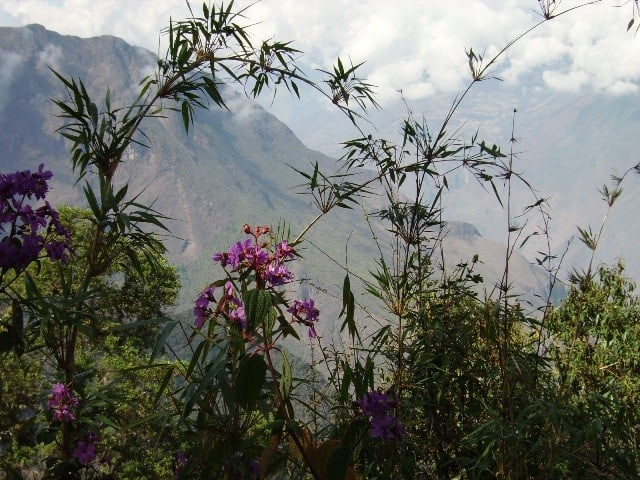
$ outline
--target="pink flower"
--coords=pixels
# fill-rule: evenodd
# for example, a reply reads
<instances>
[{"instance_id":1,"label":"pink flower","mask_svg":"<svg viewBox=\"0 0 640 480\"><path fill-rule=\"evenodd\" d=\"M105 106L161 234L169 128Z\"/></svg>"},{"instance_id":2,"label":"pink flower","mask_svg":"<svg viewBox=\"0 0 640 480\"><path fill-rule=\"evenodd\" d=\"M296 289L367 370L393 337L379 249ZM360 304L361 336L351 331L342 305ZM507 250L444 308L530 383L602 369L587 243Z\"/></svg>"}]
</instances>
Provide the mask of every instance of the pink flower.
<instances>
[{"instance_id":1,"label":"pink flower","mask_svg":"<svg viewBox=\"0 0 640 480\"><path fill-rule=\"evenodd\" d=\"M79 403L79 400L75 396L71 388L59 382L52 387L47 404L48 409L52 411L53 421L68 422L75 420L75 409Z\"/></svg>"},{"instance_id":2,"label":"pink flower","mask_svg":"<svg viewBox=\"0 0 640 480\"><path fill-rule=\"evenodd\" d=\"M286 240L281 241L276 247L276 252L275 256L280 262L288 258L294 258L296 253L294 248L290 246Z\"/></svg>"}]
</instances>

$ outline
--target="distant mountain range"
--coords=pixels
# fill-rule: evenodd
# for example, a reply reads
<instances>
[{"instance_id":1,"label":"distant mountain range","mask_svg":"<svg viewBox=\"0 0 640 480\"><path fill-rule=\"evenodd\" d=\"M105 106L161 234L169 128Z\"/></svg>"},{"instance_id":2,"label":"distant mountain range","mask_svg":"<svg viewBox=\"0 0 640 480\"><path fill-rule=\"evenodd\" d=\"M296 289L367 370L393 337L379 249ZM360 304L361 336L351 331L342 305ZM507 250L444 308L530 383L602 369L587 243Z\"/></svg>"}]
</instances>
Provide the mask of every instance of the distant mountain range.
<instances>
[{"instance_id":1,"label":"distant mountain range","mask_svg":"<svg viewBox=\"0 0 640 480\"><path fill-rule=\"evenodd\" d=\"M150 140L151 148L135 147L128 154L118 179L131 181L131 191L144 190L143 199L154 203L154 208L174 219L168 223L172 233L167 242L171 261L178 265L184 286L182 302L186 309L205 283L213 279L215 271L210 257L213 252L224 250L239 237L243 223L277 226L284 221L295 235L316 215L308 198L295 192L301 178L289 165L307 171L315 161L331 169L336 161L304 146L286 125L244 96L228 88L226 92L230 112L214 108L198 112L194 128L186 135L179 119L172 116L147 121L142 128ZM111 89L112 102L124 105L133 96L139 80L155 66L155 54L108 36L86 39L60 35L39 25L31 25L21 28L0 28L0 171L36 168L41 162L54 172L52 203L83 204L83 199L70 171L68 146L55 131L62 124L50 99L63 97L64 91L47 66L51 66L66 76L81 77L95 99L102 99L107 87ZM378 254L370 227L365 220L365 209L334 211L313 228L302 251L303 257L293 268L297 278L307 280L291 287L319 297L326 323L320 333L335 335L339 301L344 270L338 266L348 258L348 269L366 278ZM474 254L480 254L478 272L485 277L487 288L491 289L502 272L505 246L482 237L472 225L451 221L445 247L447 265L470 261ZM516 256L512 270L515 287L530 298L546 295L546 274L523 257ZM379 242L386 247L389 238L383 228L377 224L372 226ZM458 219L464 220L463 212L453 210ZM356 299L366 304L368 300L361 294Z\"/></svg>"},{"instance_id":2,"label":"distant mountain range","mask_svg":"<svg viewBox=\"0 0 640 480\"><path fill-rule=\"evenodd\" d=\"M490 79L474 85L448 127L449 134L457 130L468 142L472 134L478 132L478 139L501 146L503 152L509 152L510 140L514 135L515 170L523 174L541 197L548 198L551 208L551 244L554 254L561 256L569 240L577 234L577 226L590 226L597 232L605 212L605 206L598 191L612 174L620 174L640 161L640 92L617 96L589 91L579 94L555 91L545 87L542 80L545 69L541 68L519 79L517 84ZM637 175L629 175L622 196L607 217L602 242L596 256L596 262L614 263L621 258L626 265L628 274L640 282L640 253L634 241L634 234L640 230L640 218L637 214L640 180ZM445 197L446 216L473 223L482 235L497 241L506 241L506 215L491 193L487 194L469 176L463 173L449 176L449 188ZM327 122L325 118L310 118L304 113L293 112L287 116L297 134L315 148L325 152L339 152L338 143L356 135L337 122ZM455 95L440 94L416 101L407 101L413 117L424 121L432 132L438 130L451 105ZM406 114L400 101L400 106L387 110L370 112L370 119L377 129L373 134L394 141L401 140L400 121ZM573 268L584 266L591 253L575 239L564 260L562 278ZM536 250L546 248L543 242L530 241L522 253L531 260L536 256ZM516 185L515 206L531 203L532 198ZM530 216L529 226L534 228L539 221ZM500 61L493 73L500 78ZM295 122L302 117L305 122Z\"/></svg>"},{"instance_id":3,"label":"distant mountain range","mask_svg":"<svg viewBox=\"0 0 640 480\"><path fill-rule=\"evenodd\" d=\"M611 175L619 175L640 162L640 93L617 96L596 93L574 94L551 92L536 83L534 76L523 79L519 87L492 80L475 85L451 123L449 131L458 129L467 140L477 131L479 140L483 139L501 146L503 153L508 153L512 136L517 140L513 145L515 154L514 169L523 175L537 191L537 195L548 199L551 210L551 252L561 258L569 240L575 238L564 260L561 278L566 278L570 269L584 267L591 254L577 239L577 227L590 227L597 232L607 210L599 191L605 183L611 186ZM640 229L640 217L637 213L640 195L640 177L632 173L625 182L622 195L607 217L601 244L594 265L602 262L611 264L620 259L625 263L627 274L640 282L640 251L633 240ZM450 176L445 201L447 217L472 222L485 237L500 241L506 240L506 215L491 193L484 192L470 176L462 173ZM424 115L431 130L438 128L450 105L451 99L438 98L410 104L414 117ZM514 185L514 204L516 213L524 206L533 203L533 198L517 181ZM546 248L545 240L538 238L529 242L521 252L532 261L538 251ZM384 136L397 131L396 125L384 119L378 125ZM529 215L529 232L539 225L539 218ZM397 115L386 115L390 120Z\"/></svg>"}]
</instances>

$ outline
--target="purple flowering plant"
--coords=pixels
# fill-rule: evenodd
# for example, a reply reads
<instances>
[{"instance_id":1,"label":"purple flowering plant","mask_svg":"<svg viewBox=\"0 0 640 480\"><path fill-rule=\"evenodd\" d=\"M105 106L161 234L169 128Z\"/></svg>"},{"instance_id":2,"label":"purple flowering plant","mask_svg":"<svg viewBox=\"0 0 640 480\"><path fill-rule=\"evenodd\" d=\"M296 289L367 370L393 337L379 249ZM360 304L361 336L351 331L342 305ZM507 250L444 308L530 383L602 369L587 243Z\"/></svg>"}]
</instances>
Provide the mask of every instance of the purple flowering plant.
<instances>
[{"instance_id":1,"label":"purple flowering plant","mask_svg":"<svg viewBox=\"0 0 640 480\"><path fill-rule=\"evenodd\" d=\"M50 392L47 403L47 407L52 413L53 420L59 422L70 422L76 419L76 408L79 404L79 400L75 395L71 387L60 382L54 384Z\"/></svg>"},{"instance_id":2,"label":"purple flowering plant","mask_svg":"<svg viewBox=\"0 0 640 480\"><path fill-rule=\"evenodd\" d=\"M194 308L194 314L195 318L194 325L197 329L201 328L204 324L206 318L218 314L222 315L230 322L239 326L245 330L247 326L243 303L232 282L227 280L218 301L215 296L216 286L209 286L199 294L196 300Z\"/></svg>"},{"instance_id":3,"label":"purple flowering plant","mask_svg":"<svg viewBox=\"0 0 640 480\"><path fill-rule=\"evenodd\" d=\"M207 318L221 317L242 330L245 340L251 340L257 318L251 318L255 322L249 322L243 296L260 296L262 304L269 303L274 306L281 306L279 318L282 333L297 336L290 323L299 323L308 327L308 336L316 339L317 333L314 324L319 320L319 313L313 299L294 300L293 306L289 306L283 294L275 289L293 281L293 276L286 263L296 258L297 254L294 246L285 239L276 242L269 226L252 227L245 223L242 231L250 237L236 242L226 251L218 252L212 255L212 260L220 265L225 271L228 278L222 281L212 283L199 294L194 305L194 325L196 329L202 328ZM263 336L271 342L273 332L263 329ZM283 310L291 314L289 323L282 315ZM266 295L256 293L258 291L270 291L269 302ZM251 306L252 317L256 316L256 309ZM216 291L221 287L221 293L216 297Z\"/></svg>"},{"instance_id":4,"label":"purple flowering plant","mask_svg":"<svg viewBox=\"0 0 640 480\"><path fill-rule=\"evenodd\" d=\"M306 326L309 338L317 338L316 326L321 314L312 298L289 300L287 285L295 280L289 265L297 256L296 247L265 226L252 227L245 224L242 230L246 236L233 243L228 250L214 253L211 259L225 271L222 278L211 283L198 294L193 308L195 335L190 338L199 340L187 370L194 373L185 383L200 383L205 381L197 372L217 371L216 379L229 392L220 400L218 390L201 388L185 391L184 403L190 407L182 413L185 420L194 408L209 412L208 406L222 401L224 421L215 416L211 423L221 421L227 430L232 431L248 445L252 444L251 436L258 432L250 423L258 418L253 414L246 416L242 412L252 412L259 408L266 417L275 411L288 423L295 424L295 414L291 402L294 385L291 362L279 341L289 335L300 340L295 325ZM209 440L215 444L224 443L217 448L230 450L220 457L220 469L256 476L254 472L267 471L271 457L259 453L264 447L260 438L256 437L257 444L249 449L251 455L240 449L231 450L233 440L226 441L220 432ZM301 445L300 433L289 431L294 443ZM224 352L224 362L215 362L217 352ZM202 392L203 398L194 398L195 392Z\"/></svg>"},{"instance_id":5,"label":"purple flowering plant","mask_svg":"<svg viewBox=\"0 0 640 480\"><path fill-rule=\"evenodd\" d=\"M220 263L223 268L231 267L231 271L245 274L252 274L258 288L263 288L279 286L291 281L292 275L284 263L296 257L295 249L284 240L276 244L275 249L270 251L272 237L264 238L272 232L268 226L256 226L253 230L246 223L243 228L244 233L252 237L237 242L230 247L228 251L215 253L212 257L212 261Z\"/></svg>"},{"instance_id":6,"label":"purple flowering plant","mask_svg":"<svg viewBox=\"0 0 640 480\"><path fill-rule=\"evenodd\" d=\"M305 299L302 301L294 300L294 305L287 309L288 312L292 313L297 320L308 327L308 336L311 338L317 338L317 333L313 324L319 320L319 311L315 306L314 299Z\"/></svg>"},{"instance_id":7,"label":"purple flowering plant","mask_svg":"<svg viewBox=\"0 0 640 480\"><path fill-rule=\"evenodd\" d=\"M404 436L405 432L404 426L393 414L396 408L397 402L393 395L389 392L385 393L375 390L366 393L361 399L355 402L356 405L370 422L370 434L372 438L377 438L387 442Z\"/></svg>"},{"instance_id":8,"label":"purple flowering plant","mask_svg":"<svg viewBox=\"0 0 640 480\"><path fill-rule=\"evenodd\" d=\"M36 172L28 170L0 175L0 281L7 271L12 270L17 274L21 272L30 264L40 258L43 251L49 258L66 263L71 252L71 236L67 229L61 224L58 213L45 199L49 189L49 181L53 176L52 172L45 169L42 163ZM38 206L38 202L45 202Z\"/></svg>"},{"instance_id":9,"label":"purple flowering plant","mask_svg":"<svg viewBox=\"0 0 640 480\"><path fill-rule=\"evenodd\" d=\"M87 467L97 459L97 446L100 440L100 438L94 432L87 432L83 439L78 442L73 452L72 456L78 460L81 465Z\"/></svg>"}]
</instances>

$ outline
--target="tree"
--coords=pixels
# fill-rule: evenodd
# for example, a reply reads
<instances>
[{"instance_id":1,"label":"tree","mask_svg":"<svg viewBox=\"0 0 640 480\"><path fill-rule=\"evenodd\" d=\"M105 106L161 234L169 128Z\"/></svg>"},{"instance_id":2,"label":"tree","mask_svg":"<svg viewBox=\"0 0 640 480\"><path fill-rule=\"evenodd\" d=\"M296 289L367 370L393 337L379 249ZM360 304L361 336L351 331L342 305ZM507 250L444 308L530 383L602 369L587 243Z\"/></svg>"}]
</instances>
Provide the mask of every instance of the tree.
<instances>
[{"instance_id":1,"label":"tree","mask_svg":"<svg viewBox=\"0 0 640 480\"><path fill-rule=\"evenodd\" d=\"M547 379L550 398L557 406L558 415L553 424L553 444L557 461L569 472L589 478L636 478L640 475L637 453L639 447L636 432L640 419L636 406L640 393L640 302L635 293L635 284L624 275L624 266L618 264L612 267L600 266L597 278L589 278L571 288L567 298L550 316L547 325L550 337L549 356L553 366Z\"/></svg>"},{"instance_id":2,"label":"tree","mask_svg":"<svg viewBox=\"0 0 640 480\"><path fill-rule=\"evenodd\" d=\"M149 422L133 430L129 426L149 416L161 417L160 400L148 394L165 374L162 368L146 370L148 349L157 330L158 321L175 302L180 286L175 268L159 256L150 263L142 256L134 269L124 254L115 257L111 266L101 276L93 278L89 288L92 294L88 301L92 312L80 320L79 328L84 334L76 346L78 374L73 387L80 395L83 416L108 419L106 430L94 419L75 429L100 430L103 448L110 447L111 462L129 465L122 471L140 472L141 465L151 466L156 461L170 473L170 454L161 447L161 437L155 438L162 429L162 425ZM20 357L7 353L3 354L1 402L3 423L2 449L7 451L6 461L32 467L28 453L52 453L50 448L37 445L41 442L55 440L55 429L45 428L48 421L41 411L41 396L37 392L50 389L47 379L56 378L55 368L60 360L59 325L56 321L43 322L35 313L43 304L51 306L56 298L60 303L77 289L88 268L86 252L91 248L91 211L61 206L59 210L61 223L74 239L73 260L64 265L45 259L28 267L14 287L14 294L24 298L25 307L32 306L30 318L25 327L25 342L28 348ZM12 316L11 307L5 313Z\"/></svg>"}]
</instances>

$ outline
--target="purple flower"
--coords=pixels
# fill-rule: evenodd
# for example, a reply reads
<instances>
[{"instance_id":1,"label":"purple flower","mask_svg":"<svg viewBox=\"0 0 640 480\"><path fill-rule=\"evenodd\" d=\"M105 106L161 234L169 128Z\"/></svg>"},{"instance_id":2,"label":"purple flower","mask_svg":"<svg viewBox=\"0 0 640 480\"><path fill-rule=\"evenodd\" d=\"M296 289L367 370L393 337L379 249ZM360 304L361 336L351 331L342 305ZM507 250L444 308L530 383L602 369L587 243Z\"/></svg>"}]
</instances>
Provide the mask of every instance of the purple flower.
<instances>
[{"instance_id":1,"label":"purple flower","mask_svg":"<svg viewBox=\"0 0 640 480\"><path fill-rule=\"evenodd\" d=\"M254 244L252 238L248 238L241 242L237 242L226 252L220 252L213 255L212 260L220 263L222 267L231 266L232 270L237 270L242 266L257 268L269 261L269 253L257 244Z\"/></svg>"},{"instance_id":2,"label":"purple flower","mask_svg":"<svg viewBox=\"0 0 640 480\"><path fill-rule=\"evenodd\" d=\"M377 391L373 391L371 392L367 392L362 399L356 402L367 416L377 416L386 414L387 411L393 409L395 406L395 401L391 395Z\"/></svg>"},{"instance_id":3,"label":"purple flower","mask_svg":"<svg viewBox=\"0 0 640 480\"><path fill-rule=\"evenodd\" d=\"M174 458L175 462L174 475L175 477L179 477L188 461L188 460L184 452L180 451L175 454Z\"/></svg>"},{"instance_id":4,"label":"purple flower","mask_svg":"<svg viewBox=\"0 0 640 480\"><path fill-rule=\"evenodd\" d=\"M233 270L237 270L239 266L246 258L246 251L250 249L252 245L251 239L245 239L245 242L237 242L229 249L228 254L228 260Z\"/></svg>"},{"instance_id":5,"label":"purple flower","mask_svg":"<svg viewBox=\"0 0 640 480\"><path fill-rule=\"evenodd\" d=\"M386 415L375 416L371 418L371 424L370 433L372 438L379 438L386 442L402 436L406 433L401 422L390 414L384 414Z\"/></svg>"},{"instance_id":6,"label":"purple flower","mask_svg":"<svg viewBox=\"0 0 640 480\"><path fill-rule=\"evenodd\" d=\"M75 420L75 409L79 403L79 401L73 393L72 389L59 382L52 387L47 404L47 408L52 411L53 421L68 422Z\"/></svg>"},{"instance_id":7,"label":"purple flower","mask_svg":"<svg viewBox=\"0 0 640 480\"><path fill-rule=\"evenodd\" d=\"M72 454L74 458L78 460L81 465L86 466L93 462L96 458L96 452L97 444L99 441L99 437L92 432L87 432L85 439L78 442L76 447Z\"/></svg>"},{"instance_id":8,"label":"purple flower","mask_svg":"<svg viewBox=\"0 0 640 480\"><path fill-rule=\"evenodd\" d=\"M215 286L209 286L199 294L195 302L194 311L195 320L193 325L198 329L202 327L207 316L212 313L209 307L209 303L215 301L214 294L215 290Z\"/></svg>"},{"instance_id":9,"label":"purple flower","mask_svg":"<svg viewBox=\"0 0 640 480\"><path fill-rule=\"evenodd\" d=\"M277 245L276 246L276 251L275 256L277 260L282 261L286 259L294 258L296 253L294 248L290 246L286 240L284 240Z\"/></svg>"},{"instance_id":10,"label":"purple flower","mask_svg":"<svg viewBox=\"0 0 640 480\"><path fill-rule=\"evenodd\" d=\"M48 191L48 186L47 181L51 179L53 175L51 171L44 171L44 165L40 164L38 171L33 173L29 170L18 172L11 174L0 174L0 198L5 199L16 195L23 196L30 198L34 196L38 200L43 199Z\"/></svg>"},{"instance_id":11,"label":"purple flower","mask_svg":"<svg viewBox=\"0 0 640 480\"><path fill-rule=\"evenodd\" d=\"M187 476L190 478L194 478L201 473L201 467L193 455L187 455L184 451L179 451L174 454L174 479L178 478L187 470L190 475Z\"/></svg>"},{"instance_id":12,"label":"purple flower","mask_svg":"<svg viewBox=\"0 0 640 480\"><path fill-rule=\"evenodd\" d=\"M227 266L229 263L229 257L228 252L219 252L212 255L212 260L215 262L219 262L223 268Z\"/></svg>"},{"instance_id":13,"label":"purple flower","mask_svg":"<svg viewBox=\"0 0 640 480\"><path fill-rule=\"evenodd\" d=\"M370 433L372 438L379 438L384 441L388 441L403 436L405 432L403 425L399 420L389 413L395 408L396 402L392 395L376 391L372 391L366 393L362 399L353 403L361 408L366 417L370 417Z\"/></svg>"},{"instance_id":14,"label":"purple flower","mask_svg":"<svg viewBox=\"0 0 640 480\"><path fill-rule=\"evenodd\" d=\"M261 247L257 245L253 245L252 247L245 250L245 258L255 269L265 264L269 261L269 253Z\"/></svg>"},{"instance_id":15,"label":"purple flower","mask_svg":"<svg viewBox=\"0 0 640 480\"><path fill-rule=\"evenodd\" d=\"M207 317L216 313L221 313L226 314L226 318L232 322L237 323L241 328L246 329L246 316L243 303L241 299L236 292L232 282L227 281L224 287L222 297L215 311L210 306L210 302L217 302L214 296L215 290L215 286L209 286L198 295L193 309L195 318L194 323L195 328L199 329L203 326Z\"/></svg>"},{"instance_id":16,"label":"purple flower","mask_svg":"<svg viewBox=\"0 0 640 480\"><path fill-rule=\"evenodd\" d=\"M0 174L0 233L4 237L0 242L0 268L22 270L35 260L44 248L50 258L64 262L67 260L67 254L71 252L71 237L68 231L60 223L58 214L47 201L44 206L34 209L28 202L33 199L43 201L48 191L47 181L52 177L51 171L43 171L44 167L41 163L37 172L32 173L28 170L11 174ZM46 229L43 236L41 230Z\"/></svg>"},{"instance_id":17,"label":"purple flower","mask_svg":"<svg viewBox=\"0 0 640 480\"><path fill-rule=\"evenodd\" d=\"M314 338L318 336L313 323L319 321L319 310L315 307L314 300L310 299L306 299L302 301L294 300L294 305L286 310L293 314L300 323L302 323L308 327L308 334L310 338Z\"/></svg>"},{"instance_id":18,"label":"purple flower","mask_svg":"<svg viewBox=\"0 0 640 480\"><path fill-rule=\"evenodd\" d=\"M83 441L79 441L76 448L73 453L73 457L78 459L81 464L85 466L94 461L96 457L96 446L92 444L89 444Z\"/></svg>"},{"instance_id":19,"label":"purple flower","mask_svg":"<svg viewBox=\"0 0 640 480\"><path fill-rule=\"evenodd\" d=\"M249 471L251 476L257 478L259 477L260 473L260 465L258 461L254 459L253 461L252 459L249 465Z\"/></svg>"},{"instance_id":20,"label":"purple flower","mask_svg":"<svg viewBox=\"0 0 640 480\"><path fill-rule=\"evenodd\" d=\"M264 280L273 286L277 286L282 285L290 281L292 277L292 275L284 264L276 264L270 263L263 275Z\"/></svg>"},{"instance_id":21,"label":"purple flower","mask_svg":"<svg viewBox=\"0 0 640 480\"><path fill-rule=\"evenodd\" d=\"M246 316L244 307L240 301L240 306L230 309L229 316L230 320L234 322L239 324L245 330L247 326Z\"/></svg>"},{"instance_id":22,"label":"purple flower","mask_svg":"<svg viewBox=\"0 0 640 480\"><path fill-rule=\"evenodd\" d=\"M247 326L246 316L243 302L236 293L233 284L229 281L227 281L224 290L224 299L227 313L229 320L240 325L245 330Z\"/></svg>"},{"instance_id":23,"label":"purple flower","mask_svg":"<svg viewBox=\"0 0 640 480\"><path fill-rule=\"evenodd\" d=\"M48 242L44 243L44 247L47 252L49 258L55 261L59 260L63 263L67 263L67 254L68 250L66 246L62 243L58 242Z\"/></svg>"},{"instance_id":24,"label":"purple flower","mask_svg":"<svg viewBox=\"0 0 640 480\"><path fill-rule=\"evenodd\" d=\"M280 265L285 261L295 257L295 250L284 240L276 245L275 252L272 256L267 249L268 242L260 243L259 238L260 236L269 232L268 227L256 227L256 230L252 232L249 226L245 226L244 233L251 234L253 238L247 238L234 244L225 252L219 252L212 255L212 260L219 263L223 268L230 265L232 270L236 271L243 267L246 268L252 268L257 271L264 280L268 274L278 283L272 283L272 285L280 285L291 278L290 273Z\"/></svg>"}]
</instances>

